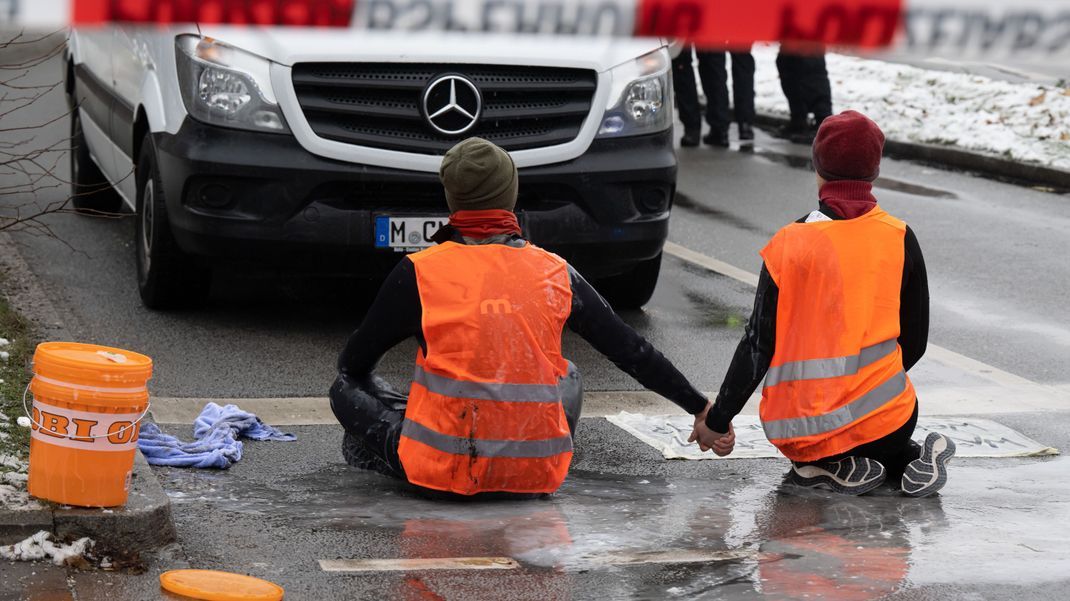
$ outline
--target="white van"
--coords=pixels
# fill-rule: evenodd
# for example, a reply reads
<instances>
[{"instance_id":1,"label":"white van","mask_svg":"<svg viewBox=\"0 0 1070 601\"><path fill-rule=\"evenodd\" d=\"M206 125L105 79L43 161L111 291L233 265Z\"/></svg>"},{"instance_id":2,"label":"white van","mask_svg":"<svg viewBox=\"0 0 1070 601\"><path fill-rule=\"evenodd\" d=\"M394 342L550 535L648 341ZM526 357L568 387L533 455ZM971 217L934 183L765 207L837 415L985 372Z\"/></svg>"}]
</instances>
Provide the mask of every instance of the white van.
<instances>
[{"instance_id":1,"label":"white van","mask_svg":"<svg viewBox=\"0 0 1070 601\"><path fill-rule=\"evenodd\" d=\"M80 210L135 211L138 290L147 307L164 308L185 304L207 295L213 262L223 259L251 259L309 266L339 260L350 272L384 273L403 253L424 247L447 215L437 173L441 155L461 138L480 135L511 151L520 170L518 213L527 238L567 258L619 306L635 307L647 302L656 284L675 186L677 162L673 148L670 53L665 41L434 33L399 33L329 29L228 27L143 27L117 26L74 30L69 42L67 91L76 108L72 120L72 177L79 192L111 186L103 192L75 197Z\"/></svg>"}]
</instances>

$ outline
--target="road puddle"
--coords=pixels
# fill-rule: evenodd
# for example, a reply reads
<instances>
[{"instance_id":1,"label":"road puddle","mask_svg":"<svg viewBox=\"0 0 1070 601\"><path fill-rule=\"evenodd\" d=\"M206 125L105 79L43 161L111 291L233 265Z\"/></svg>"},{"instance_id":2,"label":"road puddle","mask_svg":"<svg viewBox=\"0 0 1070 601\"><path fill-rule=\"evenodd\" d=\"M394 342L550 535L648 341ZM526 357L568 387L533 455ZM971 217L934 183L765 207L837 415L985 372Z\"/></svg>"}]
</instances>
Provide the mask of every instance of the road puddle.
<instances>
[{"instance_id":1,"label":"road puddle","mask_svg":"<svg viewBox=\"0 0 1070 601\"><path fill-rule=\"evenodd\" d=\"M782 484L775 475L783 465L769 461L759 463L758 475L723 474L709 480L622 476L583 472L572 472L558 495L535 501L451 502L426 499L404 484L337 464L297 477L256 484L231 474L161 469L161 480L175 504L209 503L219 511L249 514L302 527L352 532L356 536L393 537L397 555L376 560L416 561L412 571L420 585L432 591L449 570L419 570L419 561L431 558L503 558L515 560L525 572L556 581L601 572L613 577L615 590L639 597L699 596L714 589L731 598L825 598L878 599L897 590L919 585L964 582L1049 582L1064 578L1070 555L1070 484L1065 477L1070 459L1016 460L1012 463L953 465L952 479L942 495L926 499L908 499L890 488L856 499ZM491 579L478 586L501 586Z\"/></svg>"}]
</instances>

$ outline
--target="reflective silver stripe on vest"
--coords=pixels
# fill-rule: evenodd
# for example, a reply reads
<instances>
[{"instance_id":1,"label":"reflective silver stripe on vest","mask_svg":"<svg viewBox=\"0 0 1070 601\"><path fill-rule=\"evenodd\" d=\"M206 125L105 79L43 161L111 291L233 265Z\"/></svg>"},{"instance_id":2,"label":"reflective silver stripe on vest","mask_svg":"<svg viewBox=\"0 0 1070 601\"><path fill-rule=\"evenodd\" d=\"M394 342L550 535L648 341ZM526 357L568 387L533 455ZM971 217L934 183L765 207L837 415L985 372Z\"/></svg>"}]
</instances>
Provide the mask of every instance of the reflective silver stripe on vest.
<instances>
[{"instance_id":1,"label":"reflective silver stripe on vest","mask_svg":"<svg viewBox=\"0 0 1070 601\"><path fill-rule=\"evenodd\" d=\"M897 339L892 339L862 349L859 354L850 356L789 362L779 366L769 368L764 385L768 387L776 385L782 382L831 378L855 374L860 369L892 353L897 348Z\"/></svg>"},{"instance_id":2,"label":"reflective silver stripe on vest","mask_svg":"<svg viewBox=\"0 0 1070 601\"><path fill-rule=\"evenodd\" d=\"M512 384L506 383L461 381L428 372L418 365L415 372L414 381L434 393L450 397L498 401L521 402L559 402L561 398L558 385L526 384Z\"/></svg>"},{"instance_id":3,"label":"reflective silver stripe on vest","mask_svg":"<svg viewBox=\"0 0 1070 601\"><path fill-rule=\"evenodd\" d=\"M571 451L573 447L571 436L567 435L543 440L494 440L462 438L438 432L409 419L404 419L401 435L429 446L439 451L450 454L492 458L544 458Z\"/></svg>"},{"instance_id":4,"label":"reflective silver stripe on vest","mask_svg":"<svg viewBox=\"0 0 1070 601\"><path fill-rule=\"evenodd\" d=\"M900 395L906 390L907 382L905 371L900 371L885 382L857 399L838 409L824 415L764 421L763 425L767 438L771 440L786 439L814 435L830 432L852 423L880 408Z\"/></svg>"}]
</instances>

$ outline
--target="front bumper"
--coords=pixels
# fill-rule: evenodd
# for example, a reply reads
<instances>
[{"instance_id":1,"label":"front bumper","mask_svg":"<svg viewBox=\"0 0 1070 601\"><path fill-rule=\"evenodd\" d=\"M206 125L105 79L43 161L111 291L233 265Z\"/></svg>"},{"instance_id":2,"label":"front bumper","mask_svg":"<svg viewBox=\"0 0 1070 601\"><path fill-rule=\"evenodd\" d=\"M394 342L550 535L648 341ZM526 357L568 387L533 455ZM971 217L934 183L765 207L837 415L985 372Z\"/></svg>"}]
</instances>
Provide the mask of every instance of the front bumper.
<instances>
[{"instance_id":1,"label":"front bumper","mask_svg":"<svg viewBox=\"0 0 1070 601\"><path fill-rule=\"evenodd\" d=\"M177 134L154 133L154 143L172 229L177 242L186 252L213 258L254 259L305 264L333 257L342 260L352 272L379 272L401 255L374 248L374 220L377 215L446 215L446 204L437 175L348 163L319 157L305 150L290 136L217 128L187 118ZM670 130L656 135L595 141L585 154L569 162L521 169L517 213L526 237L540 246L558 253L592 278L620 274L639 261L658 256L666 238L677 169Z\"/></svg>"}]
</instances>

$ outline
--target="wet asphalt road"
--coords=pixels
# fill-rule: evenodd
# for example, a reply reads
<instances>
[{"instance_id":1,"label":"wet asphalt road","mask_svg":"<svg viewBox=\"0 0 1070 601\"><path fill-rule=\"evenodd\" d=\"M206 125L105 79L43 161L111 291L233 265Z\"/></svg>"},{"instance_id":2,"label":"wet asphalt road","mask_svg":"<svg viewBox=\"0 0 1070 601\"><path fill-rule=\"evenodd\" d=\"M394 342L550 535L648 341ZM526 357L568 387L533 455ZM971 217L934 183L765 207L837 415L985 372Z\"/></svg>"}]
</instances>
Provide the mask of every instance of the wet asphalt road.
<instances>
[{"instance_id":1,"label":"wet asphalt road","mask_svg":"<svg viewBox=\"0 0 1070 601\"><path fill-rule=\"evenodd\" d=\"M599 419L585 419L574 476L554 501L486 507L433 507L375 476L351 472L340 463L337 427L300 427L298 444L251 444L245 461L226 473L157 472L174 499L181 550L192 566L234 569L285 583L292 598L519 598L775 598L785 590L833 598L879 599L899 588L896 599L1064 598L1070 516L1065 460L962 460L960 476L940 498L915 504L894 496L852 500L778 492L781 462L670 463ZM369 299L370 290L348 283L230 272L217 279L217 292L206 309L158 314L140 307L134 282L133 223L62 214L49 222L65 243L19 235L19 247L74 338L144 351L157 361L151 391L161 397L235 397L323 396L333 376L333 361ZM884 207L912 224L926 253L932 291L932 342L1039 383L1066 387L1070 379L1070 251L1070 197L901 161L885 160L877 193ZM681 152L680 192L671 227L672 241L752 272L760 267L757 251L778 227L815 208L815 187L803 149L760 134L753 151L692 149ZM751 307L751 287L667 256L656 297L645 310L624 315L704 390L716 390ZM352 576L322 574L314 559L459 555L507 555L521 560L522 570L495 573ZM153 573L141 578L85 573L73 577L78 598L155 599ZM582 368L588 390L631 390L639 387L570 334L565 353ZM733 550L744 554L730 561L632 566L610 565L606 549L636 553ZM1054 447L1069 448L1070 401L1065 412L1008 416L1000 420ZM410 372L413 345L403 345L383 360L382 373L401 384ZM0 590L30 591L21 567L4 567ZM52 94L32 119L62 111L62 99ZM814 553L818 547L842 548L847 554L831 558ZM55 571L38 565L36 578L53 578ZM176 565L168 559L151 563L153 571ZM45 135L65 136L62 121Z\"/></svg>"}]
</instances>

